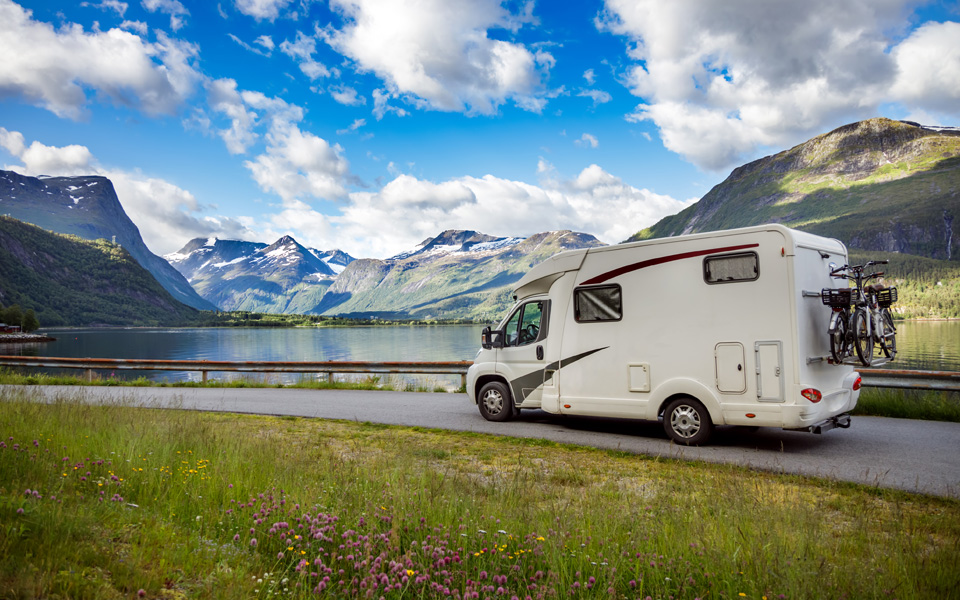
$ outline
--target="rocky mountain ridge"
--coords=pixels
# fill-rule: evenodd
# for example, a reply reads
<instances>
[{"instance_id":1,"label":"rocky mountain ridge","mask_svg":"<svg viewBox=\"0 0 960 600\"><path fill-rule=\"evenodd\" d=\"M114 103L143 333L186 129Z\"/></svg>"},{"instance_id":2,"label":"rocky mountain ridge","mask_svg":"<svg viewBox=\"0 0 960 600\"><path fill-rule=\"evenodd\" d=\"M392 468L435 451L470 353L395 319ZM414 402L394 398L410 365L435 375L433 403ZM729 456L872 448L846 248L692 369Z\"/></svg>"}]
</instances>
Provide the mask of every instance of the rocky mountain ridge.
<instances>
[{"instance_id":1,"label":"rocky mountain ridge","mask_svg":"<svg viewBox=\"0 0 960 600\"><path fill-rule=\"evenodd\" d=\"M428 238L412 251L402 253L388 259L359 259L350 264L330 286L316 310L318 314L360 317L409 318L467 318L489 320L499 318L512 303L512 284L519 280L532 266L561 251L587 247L598 247L604 244L591 235L567 230L539 233L526 238L492 236L469 230L448 230L433 238Z\"/></svg>"},{"instance_id":2,"label":"rocky mountain ridge","mask_svg":"<svg viewBox=\"0 0 960 600\"><path fill-rule=\"evenodd\" d=\"M214 306L202 298L169 263L151 252L144 243L137 227L126 214L109 179L99 176L57 177L28 177L12 171L0 170L0 213L57 233L74 235L87 240L104 239L114 241L124 247L136 261L150 272L163 287L180 302L202 310L214 310Z\"/></svg>"},{"instance_id":3,"label":"rocky mountain ridge","mask_svg":"<svg viewBox=\"0 0 960 600\"><path fill-rule=\"evenodd\" d=\"M184 276L201 296L223 310L282 313L308 313L315 305L337 275L355 259L340 250L319 250L304 247L288 234L269 244L244 241L197 238L190 241L179 251L164 256Z\"/></svg>"}]
</instances>

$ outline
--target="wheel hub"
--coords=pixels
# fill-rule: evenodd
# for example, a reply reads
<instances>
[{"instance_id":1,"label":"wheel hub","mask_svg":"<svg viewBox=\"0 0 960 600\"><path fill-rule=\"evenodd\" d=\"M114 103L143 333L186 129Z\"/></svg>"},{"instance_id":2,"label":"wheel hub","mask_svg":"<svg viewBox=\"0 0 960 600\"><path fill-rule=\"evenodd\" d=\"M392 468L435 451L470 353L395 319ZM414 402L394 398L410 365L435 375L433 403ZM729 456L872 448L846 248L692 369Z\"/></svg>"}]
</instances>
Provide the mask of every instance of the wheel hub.
<instances>
[{"instance_id":1,"label":"wheel hub","mask_svg":"<svg viewBox=\"0 0 960 600\"><path fill-rule=\"evenodd\" d=\"M689 406L679 406L673 412L671 418L671 426L676 433L684 438L690 438L695 436L699 431L701 426L699 416L696 410Z\"/></svg>"}]
</instances>

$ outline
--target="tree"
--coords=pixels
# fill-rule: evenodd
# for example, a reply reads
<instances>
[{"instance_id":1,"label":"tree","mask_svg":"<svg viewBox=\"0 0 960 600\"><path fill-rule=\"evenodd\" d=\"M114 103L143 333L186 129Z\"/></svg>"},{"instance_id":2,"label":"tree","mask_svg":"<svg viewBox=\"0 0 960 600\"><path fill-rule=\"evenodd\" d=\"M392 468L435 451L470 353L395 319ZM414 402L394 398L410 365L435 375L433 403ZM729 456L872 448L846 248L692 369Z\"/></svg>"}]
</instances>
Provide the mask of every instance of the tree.
<instances>
[{"instance_id":1,"label":"tree","mask_svg":"<svg viewBox=\"0 0 960 600\"><path fill-rule=\"evenodd\" d=\"M21 325L23 318L22 312L20 307L18 304L14 304L1 311L0 312L0 320L8 325L17 326Z\"/></svg>"},{"instance_id":2,"label":"tree","mask_svg":"<svg viewBox=\"0 0 960 600\"><path fill-rule=\"evenodd\" d=\"M23 316L22 323L22 331L26 333L32 332L39 328L40 324L36 317L33 309L27 309Z\"/></svg>"}]
</instances>

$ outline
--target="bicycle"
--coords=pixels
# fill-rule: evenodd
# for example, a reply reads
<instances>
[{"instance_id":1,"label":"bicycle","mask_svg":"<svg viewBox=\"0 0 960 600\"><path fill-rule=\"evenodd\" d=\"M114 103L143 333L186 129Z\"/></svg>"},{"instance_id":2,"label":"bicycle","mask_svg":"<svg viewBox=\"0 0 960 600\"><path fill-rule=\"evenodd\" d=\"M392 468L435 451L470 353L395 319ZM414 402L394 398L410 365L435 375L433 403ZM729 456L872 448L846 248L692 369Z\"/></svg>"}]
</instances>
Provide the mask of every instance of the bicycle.
<instances>
[{"instance_id":1,"label":"bicycle","mask_svg":"<svg viewBox=\"0 0 960 600\"><path fill-rule=\"evenodd\" d=\"M863 265L846 265L832 270L830 275L835 278L843 278L854 282L855 287L821 290L823 304L831 306L833 313L828 329L832 359L835 364L843 364L853 357L854 353L861 364L868 367L875 363L875 349L878 344L886 363L896 357L896 328L889 308L897 299L897 288L863 284L884 274L877 272L864 276L864 270L870 266L889 263L885 261L868 261Z\"/></svg>"}]
</instances>

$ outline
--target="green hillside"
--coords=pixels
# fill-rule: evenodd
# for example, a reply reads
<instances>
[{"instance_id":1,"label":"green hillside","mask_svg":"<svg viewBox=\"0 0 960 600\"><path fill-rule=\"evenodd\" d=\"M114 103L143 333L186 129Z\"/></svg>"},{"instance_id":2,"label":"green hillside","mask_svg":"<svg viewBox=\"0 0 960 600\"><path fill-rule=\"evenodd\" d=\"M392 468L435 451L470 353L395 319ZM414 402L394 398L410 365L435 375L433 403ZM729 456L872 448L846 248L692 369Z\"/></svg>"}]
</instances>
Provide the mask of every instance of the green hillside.
<instances>
[{"instance_id":1,"label":"green hillside","mask_svg":"<svg viewBox=\"0 0 960 600\"><path fill-rule=\"evenodd\" d=\"M958 260L960 244L960 223L954 228L952 219L960 213L960 131L937 131L890 119L874 119L842 127L778 154L743 165L691 207L633 235L628 241L739 227L774 222L843 241L851 249L902 253L948 260Z\"/></svg>"},{"instance_id":2,"label":"green hillside","mask_svg":"<svg viewBox=\"0 0 960 600\"><path fill-rule=\"evenodd\" d=\"M911 319L922 318L960 318L960 262L939 260L903 254L874 252L852 251L849 259L855 264L861 264L869 260L890 260L889 264L877 268L885 271L885 282L898 288L898 302L892 306L897 318Z\"/></svg>"},{"instance_id":3,"label":"green hillside","mask_svg":"<svg viewBox=\"0 0 960 600\"><path fill-rule=\"evenodd\" d=\"M42 326L131 325L180 325L195 322L200 312L177 301L123 248L105 240L88 241L76 236L56 234L6 216L0 218L0 304L5 306L17 304L25 308L33 308Z\"/></svg>"}]
</instances>

